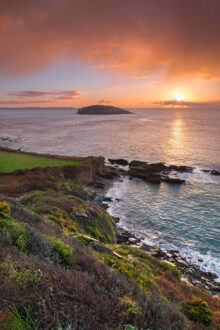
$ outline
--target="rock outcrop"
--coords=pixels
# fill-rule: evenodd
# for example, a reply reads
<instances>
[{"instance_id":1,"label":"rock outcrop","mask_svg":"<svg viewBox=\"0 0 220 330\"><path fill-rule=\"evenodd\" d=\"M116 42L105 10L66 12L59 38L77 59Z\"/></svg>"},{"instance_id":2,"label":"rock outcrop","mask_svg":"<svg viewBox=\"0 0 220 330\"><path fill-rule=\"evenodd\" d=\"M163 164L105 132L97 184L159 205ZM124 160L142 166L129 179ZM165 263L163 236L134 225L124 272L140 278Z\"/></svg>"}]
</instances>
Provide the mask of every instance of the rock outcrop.
<instances>
[{"instance_id":1,"label":"rock outcrop","mask_svg":"<svg viewBox=\"0 0 220 330\"><path fill-rule=\"evenodd\" d=\"M121 158L119 159L108 159L111 164L113 164L125 166L129 165L129 162L126 160Z\"/></svg>"},{"instance_id":2,"label":"rock outcrop","mask_svg":"<svg viewBox=\"0 0 220 330\"><path fill-rule=\"evenodd\" d=\"M182 180L177 177L172 178L169 175L173 169L174 170L178 172L187 172L192 171L192 168L183 166L173 166L175 165L167 166L162 163L154 163L150 164L146 162L133 160L129 165L129 169L128 174L132 177L136 178L140 178L146 181L146 182L155 183L167 182L168 183L178 184L185 183L185 180Z\"/></svg>"}]
</instances>

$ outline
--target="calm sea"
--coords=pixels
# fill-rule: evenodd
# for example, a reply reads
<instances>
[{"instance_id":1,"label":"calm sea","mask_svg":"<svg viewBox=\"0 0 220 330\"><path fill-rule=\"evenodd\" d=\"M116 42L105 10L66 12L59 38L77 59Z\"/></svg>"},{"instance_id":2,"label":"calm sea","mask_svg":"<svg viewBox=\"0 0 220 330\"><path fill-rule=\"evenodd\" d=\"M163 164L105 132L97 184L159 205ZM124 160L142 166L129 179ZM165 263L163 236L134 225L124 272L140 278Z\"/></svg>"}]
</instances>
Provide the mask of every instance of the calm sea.
<instances>
[{"instance_id":1,"label":"calm sea","mask_svg":"<svg viewBox=\"0 0 220 330\"><path fill-rule=\"evenodd\" d=\"M187 181L187 185L171 185L163 183L159 185L145 183L140 180L129 180L125 178L122 182L115 182L114 186L107 192L110 197L121 199L112 203L109 210L112 214L121 218L120 225L134 232L147 242L153 245L157 245L164 249L176 248L191 261L199 264L202 269L214 271L220 276L220 177L210 175L201 171L201 169L220 169L220 110L204 109L200 110L178 109L133 109L133 114L129 115L105 116L78 116L74 110L0 110L0 145L30 151L80 156L97 155L114 158L138 159L153 162L161 161L170 164L195 166L194 174L182 174Z\"/></svg>"}]
</instances>

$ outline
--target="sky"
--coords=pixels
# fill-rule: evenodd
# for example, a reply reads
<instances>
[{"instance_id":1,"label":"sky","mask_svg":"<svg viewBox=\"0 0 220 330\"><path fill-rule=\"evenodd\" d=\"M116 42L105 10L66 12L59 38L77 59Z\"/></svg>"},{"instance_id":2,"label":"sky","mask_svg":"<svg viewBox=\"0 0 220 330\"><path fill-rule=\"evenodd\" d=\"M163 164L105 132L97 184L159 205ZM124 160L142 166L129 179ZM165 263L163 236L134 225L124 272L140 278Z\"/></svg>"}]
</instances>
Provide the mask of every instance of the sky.
<instances>
[{"instance_id":1,"label":"sky","mask_svg":"<svg viewBox=\"0 0 220 330\"><path fill-rule=\"evenodd\" d=\"M0 0L0 107L79 107L94 104L104 104L125 107L207 107L220 107L220 0L18 0Z\"/></svg>"}]
</instances>

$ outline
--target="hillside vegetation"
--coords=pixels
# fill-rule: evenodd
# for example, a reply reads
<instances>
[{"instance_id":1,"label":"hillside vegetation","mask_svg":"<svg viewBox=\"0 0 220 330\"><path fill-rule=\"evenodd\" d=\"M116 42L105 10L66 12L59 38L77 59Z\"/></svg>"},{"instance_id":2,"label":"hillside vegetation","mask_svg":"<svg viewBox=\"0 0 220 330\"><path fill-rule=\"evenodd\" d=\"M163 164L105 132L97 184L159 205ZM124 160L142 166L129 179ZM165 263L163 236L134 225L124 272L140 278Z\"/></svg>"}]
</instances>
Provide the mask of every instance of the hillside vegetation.
<instances>
[{"instance_id":1,"label":"hillside vegetation","mask_svg":"<svg viewBox=\"0 0 220 330\"><path fill-rule=\"evenodd\" d=\"M0 247L0 329L107 329L124 330L147 329L220 329L220 299L200 289L183 282L179 270L165 262L156 259L133 246L117 244L114 229L114 220L102 206L94 203L95 192L88 183L101 173L101 159L95 159L88 163L80 163L78 171L74 166L55 168L40 168L0 175ZM78 178L85 169L90 174L84 182Z\"/></svg>"}]
</instances>

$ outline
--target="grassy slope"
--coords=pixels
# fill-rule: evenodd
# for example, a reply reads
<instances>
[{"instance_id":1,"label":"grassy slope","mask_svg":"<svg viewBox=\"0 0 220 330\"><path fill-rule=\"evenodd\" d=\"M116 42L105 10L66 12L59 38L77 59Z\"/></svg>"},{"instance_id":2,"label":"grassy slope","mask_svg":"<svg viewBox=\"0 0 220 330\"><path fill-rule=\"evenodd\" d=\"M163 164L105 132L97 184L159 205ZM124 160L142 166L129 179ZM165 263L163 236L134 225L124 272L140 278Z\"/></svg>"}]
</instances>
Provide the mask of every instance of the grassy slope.
<instances>
[{"instance_id":1,"label":"grassy slope","mask_svg":"<svg viewBox=\"0 0 220 330\"><path fill-rule=\"evenodd\" d=\"M0 151L0 172L4 172L7 173L15 170L22 169L28 169L39 166L45 167L46 166L56 166L71 165L75 165L79 163L79 161L75 160L65 159L61 159L50 157L43 156L39 155L35 155L22 153L11 152L5 151Z\"/></svg>"},{"instance_id":2,"label":"grassy slope","mask_svg":"<svg viewBox=\"0 0 220 330\"><path fill-rule=\"evenodd\" d=\"M21 190L17 197L22 205L33 212L22 216L21 209L19 219L13 217L8 203L0 198L0 296L5 298L0 301L0 329L67 329L72 327L76 329L112 329L116 330L159 329L187 329L220 329L220 300L205 291L186 284L179 279L179 273L177 269L148 255L148 254L130 246L120 246L115 244L105 245L107 243L115 243L111 217L101 208L91 202L92 190L85 185L70 179L63 181L51 173L44 181L41 177L42 191L36 191L36 187L27 192ZM66 160L19 153L14 153L16 160L9 159L14 152L0 152L0 168L9 158L5 168L10 165L12 170L27 166L50 165L62 165ZM22 186L28 178L14 174L14 180ZM41 171L34 173L36 180L40 180ZM100 241L94 244L94 238ZM33 217L38 214L38 221ZM199 309L192 304L199 304ZM48 182L55 184L48 186Z\"/></svg>"},{"instance_id":3,"label":"grassy slope","mask_svg":"<svg viewBox=\"0 0 220 330\"><path fill-rule=\"evenodd\" d=\"M81 234L62 223L56 223L63 229L54 236L48 230L48 226L39 231L31 225L14 219L10 215L10 209L8 204L0 201L0 296L5 298L0 302L0 329L73 329L89 329L136 330L140 329L163 330L208 330L219 329L220 313L220 301L203 290L189 286L180 281L177 269L152 257L136 248L127 246L107 245L118 254L114 255L108 252L97 252L92 249L92 238L83 235L86 247L77 242L77 236ZM198 311L190 305L198 302L202 308ZM194 316L200 323L189 322ZM185 312L188 305L189 313Z\"/></svg>"}]
</instances>

